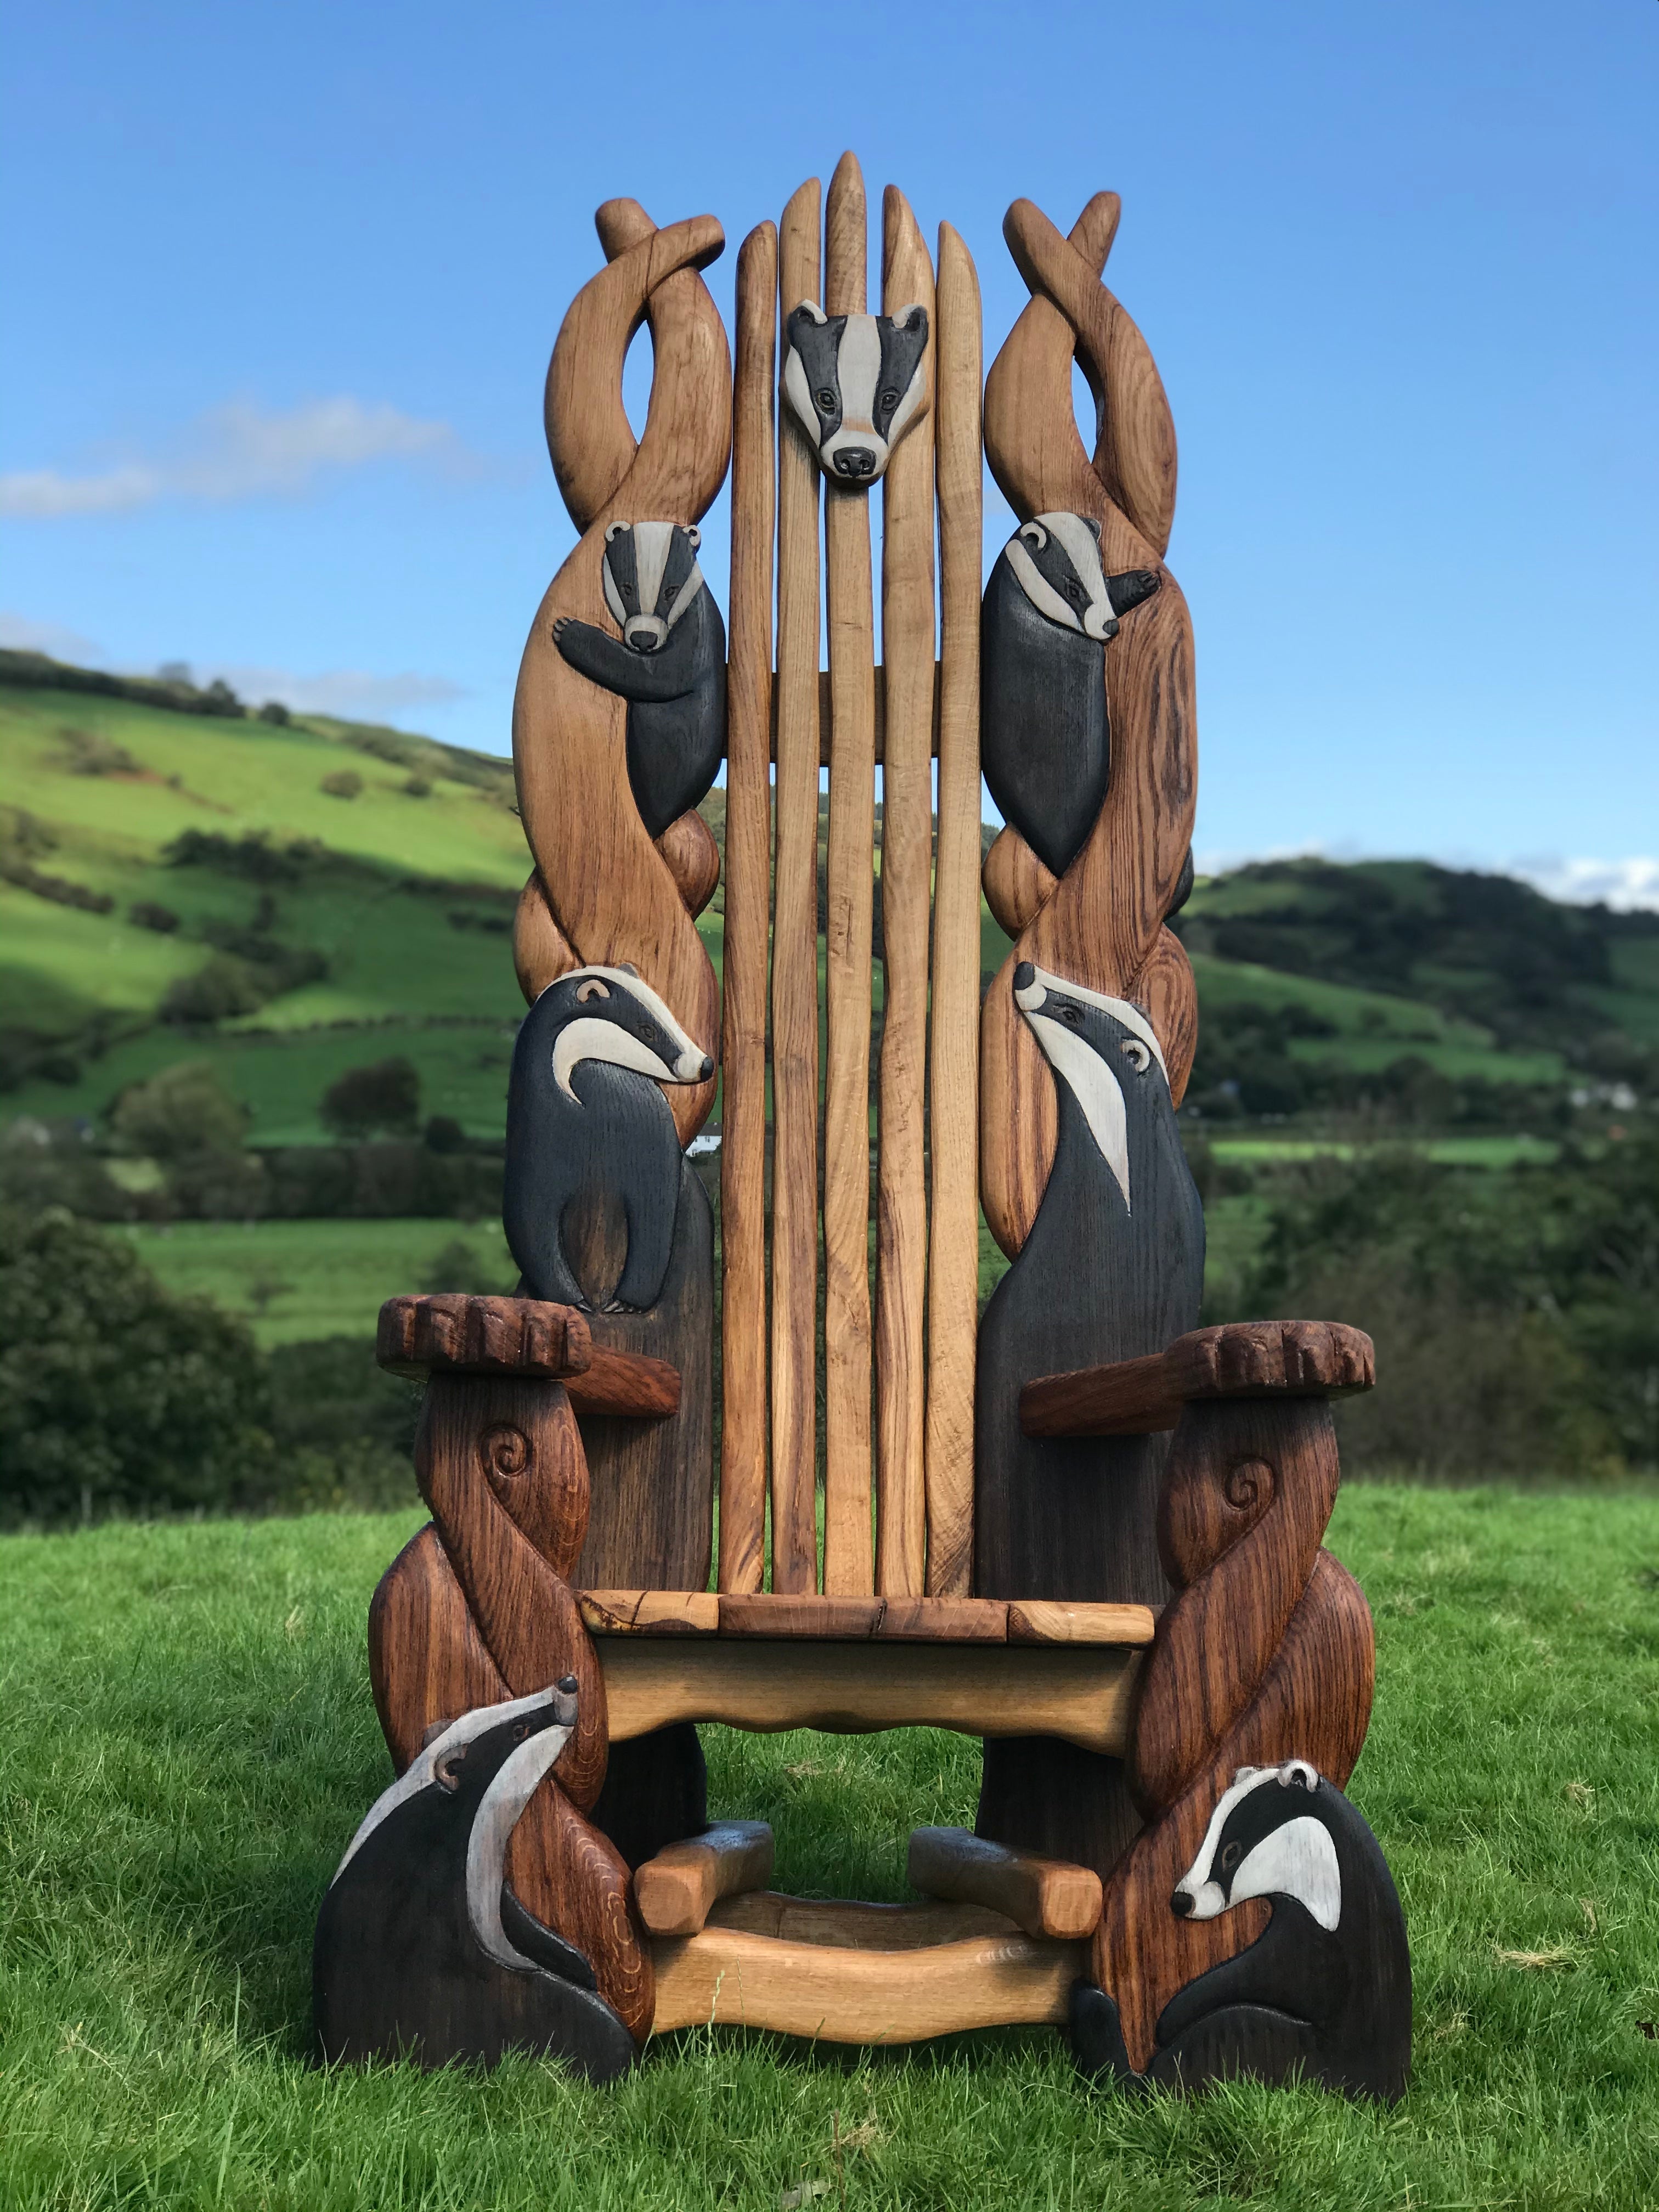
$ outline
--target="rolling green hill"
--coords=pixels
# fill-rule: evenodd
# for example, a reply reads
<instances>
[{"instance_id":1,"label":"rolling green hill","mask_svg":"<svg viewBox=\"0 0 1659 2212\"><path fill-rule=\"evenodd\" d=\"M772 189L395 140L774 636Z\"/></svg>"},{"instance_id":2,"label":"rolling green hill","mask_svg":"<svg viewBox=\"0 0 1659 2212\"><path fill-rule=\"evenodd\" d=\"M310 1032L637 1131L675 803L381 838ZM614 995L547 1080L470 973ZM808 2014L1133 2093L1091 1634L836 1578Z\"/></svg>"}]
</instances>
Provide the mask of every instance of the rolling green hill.
<instances>
[{"instance_id":1,"label":"rolling green hill","mask_svg":"<svg viewBox=\"0 0 1659 2212\"><path fill-rule=\"evenodd\" d=\"M385 729L307 715L275 720L244 714L227 696L99 676L16 653L0 659L0 1115L98 1121L125 1088L177 1060L208 1059L250 1112L255 1144L319 1142L321 1094L346 1069L397 1053L419 1069L422 1113L449 1115L479 1139L500 1136L512 1035L522 1009L508 953L513 904L528 864L507 763ZM1194 960L1203 1018L1193 1099L1212 1119L1404 1100L1421 1121L1511 1126L1537 1097L1559 1100L1570 1072L1644 1082L1659 1048L1659 917L1564 908L1506 878L1455 874L1422 863L1257 866L1200 884L1177 925ZM1008 943L986 913L981 963L994 970ZM722 929L720 895L700 925L718 967ZM705 806L718 836L724 831L723 792Z\"/></svg>"}]
</instances>

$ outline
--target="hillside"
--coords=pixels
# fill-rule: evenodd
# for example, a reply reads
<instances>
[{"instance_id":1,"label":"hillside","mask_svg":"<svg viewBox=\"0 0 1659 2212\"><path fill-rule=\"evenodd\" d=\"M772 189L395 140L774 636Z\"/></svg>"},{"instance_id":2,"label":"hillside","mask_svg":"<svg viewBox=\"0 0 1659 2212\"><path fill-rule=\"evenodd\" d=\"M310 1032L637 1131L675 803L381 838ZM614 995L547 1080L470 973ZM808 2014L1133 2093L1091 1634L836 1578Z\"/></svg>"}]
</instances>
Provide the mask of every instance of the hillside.
<instances>
[{"instance_id":1,"label":"hillside","mask_svg":"<svg viewBox=\"0 0 1659 2212\"><path fill-rule=\"evenodd\" d=\"M479 1139L500 1136L511 1037L522 1008L507 951L513 905L528 865L507 763L392 731L311 716L273 720L243 713L228 696L62 668L33 656L0 653L0 1079L5 1114L97 1122L124 1088L179 1060L208 1060L252 1112L251 1139L266 1146L318 1142L321 1094L345 1069L398 1053L420 1071L422 1113L449 1115ZM1557 1109L1569 1079L1648 1085L1659 1040L1659 917L1560 907L1510 878L1453 873L1419 863L1265 863L1200 884L1178 922L1200 981L1202 1040L1191 1097L1204 1118L1275 1115L1381 1105L1438 1125L1513 1127ZM994 970L1008 947L987 913L981 962ZM719 894L700 927L718 965L722 927ZM720 836L725 795L717 790L704 810Z\"/></svg>"}]
</instances>

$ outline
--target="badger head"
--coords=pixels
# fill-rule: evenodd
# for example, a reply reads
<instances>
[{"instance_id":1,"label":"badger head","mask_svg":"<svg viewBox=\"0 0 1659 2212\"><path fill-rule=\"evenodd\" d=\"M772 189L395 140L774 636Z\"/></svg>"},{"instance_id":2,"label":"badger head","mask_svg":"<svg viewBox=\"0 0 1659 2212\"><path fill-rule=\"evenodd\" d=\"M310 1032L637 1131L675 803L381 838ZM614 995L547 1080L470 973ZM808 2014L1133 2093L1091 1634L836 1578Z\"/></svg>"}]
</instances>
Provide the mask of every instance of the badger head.
<instances>
[{"instance_id":1,"label":"badger head","mask_svg":"<svg viewBox=\"0 0 1659 2212\"><path fill-rule=\"evenodd\" d=\"M1179 1917L1213 1919L1248 1898L1280 1896L1296 1899L1322 1928L1333 1932L1340 1923L1342 1900L1340 1871L1332 1832L1314 1809L1324 1784L1310 1762L1296 1758L1274 1767L1241 1767L1218 1803L1196 1859L1171 1896L1171 1909Z\"/></svg>"},{"instance_id":2,"label":"badger head","mask_svg":"<svg viewBox=\"0 0 1659 2212\"><path fill-rule=\"evenodd\" d=\"M1101 556L1101 526L1094 519L1067 513L1046 513L1024 524L1006 546L1003 556L1029 601L1049 620L1103 642L1116 635L1121 616L1159 589L1160 577L1153 571L1133 570L1106 576Z\"/></svg>"},{"instance_id":3,"label":"badger head","mask_svg":"<svg viewBox=\"0 0 1659 2212\"><path fill-rule=\"evenodd\" d=\"M811 439L824 472L851 484L867 485L882 476L898 438L925 408L925 380L922 364L929 331L928 313L918 304L895 317L854 314L828 316L814 302L802 302L788 315L783 386L788 404Z\"/></svg>"},{"instance_id":4,"label":"badger head","mask_svg":"<svg viewBox=\"0 0 1659 2212\"><path fill-rule=\"evenodd\" d=\"M602 576L606 603L629 648L643 655L661 651L678 622L696 599L704 584L696 559L701 534L695 527L663 521L614 521L605 529Z\"/></svg>"},{"instance_id":5,"label":"badger head","mask_svg":"<svg viewBox=\"0 0 1659 2212\"><path fill-rule=\"evenodd\" d=\"M1168 1090L1168 1073L1160 1044L1144 1011L1127 1001L1102 994L1039 969L1030 962L1020 962L1013 973L1013 996L1056 1075L1068 1085L1122 1194L1126 1210L1132 1210L1125 1086L1159 1082Z\"/></svg>"},{"instance_id":6,"label":"badger head","mask_svg":"<svg viewBox=\"0 0 1659 2212\"><path fill-rule=\"evenodd\" d=\"M591 965L568 972L548 986L536 1002L535 1012L541 1024L552 1026L551 1070L559 1090L574 1104L580 1105L570 1082L578 1063L599 1060L673 1085L695 1084L708 1080L714 1073L714 1062L682 1028L663 1000L643 981L633 968Z\"/></svg>"}]
</instances>

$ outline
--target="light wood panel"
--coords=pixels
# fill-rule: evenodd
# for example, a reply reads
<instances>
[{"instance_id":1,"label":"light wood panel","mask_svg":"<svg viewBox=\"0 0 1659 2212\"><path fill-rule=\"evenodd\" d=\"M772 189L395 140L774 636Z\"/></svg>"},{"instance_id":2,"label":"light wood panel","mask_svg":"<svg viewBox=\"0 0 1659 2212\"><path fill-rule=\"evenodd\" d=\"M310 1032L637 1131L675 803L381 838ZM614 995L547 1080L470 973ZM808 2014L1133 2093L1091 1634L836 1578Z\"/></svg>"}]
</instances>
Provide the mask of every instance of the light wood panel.
<instances>
[{"instance_id":1,"label":"light wood panel","mask_svg":"<svg viewBox=\"0 0 1659 2212\"><path fill-rule=\"evenodd\" d=\"M719 2021L843 2044L907 2043L957 2031L1005 2023L1064 2023L1071 1984L1088 1956L1083 1945L1048 1943L1018 1934L982 1936L897 1954L781 1941L712 1925L693 1938L655 1941L656 1999L653 2033Z\"/></svg>"},{"instance_id":2,"label":"light wood panel","mask_svg":"<svg viewBox=\"0 0 1659 2212\"><path fill-rule=\"evenodd\" d=\"M948 1645L687 1637L661 1639L635 1636L604 1638L598 1644L611 1738L617 1742L677 1722L703 1720L764 1733L805 1726L844 1734L908 1726L944 1727L975 1736L1055 1736L1092 1751L1121 1757L1126 1746L1136 1657L1122 1650L1070 1646Z\"/></svg>"},{"instance_id":3,"label":"light wood panel","mask_svg":"<svg viewBox=\"0 0 1659 2212\"><path fill-rule=\"evenodd\" d=\"M1104 1602L799 1595L592 1589L576 1593L585 1621L592 1635L711 1636L956 1644L1068 1644L1134 1648L1152 1643L1158 1615L1151 1607Z\"/></svg>"},{"instance_id":4,"label":"light wood panel","mask_svg":"<svg viewBox=\"0 0 1659 2212\"><path fill-rule=\"evenodd\" d=\"M828 1044L824 1139L825 1421L824 1590L835 1594L870 1592L874 1575L872 1528L869 1069L873 896L874 653L868 491L826 481L824 489L829 652L832 715L825 940ZM826 312L832 315L866 313L866 209L861 173L850 151L838 162L826 200Z\"/></svg>"},{"instance_id":5,"label":"light wood panel","mask_svg":"<svg viewBox=\"0 0 1659 2212\"><path fill-rule=\"evenodd\" d=\"M817 1301L818 1050L817 915L819 608L818 465L804 432L786 410L779 426L778 491L776 842L772 979L774 1166L771 1334L772 1585L778 1591L806 1592L817 1588L815 1340ZM779 297L781 313L821 292L820 188L816 178L799 188L784 211L779 235Z\"/></svg>"},{"instance_id":6,"label":"light wood panel","mask_svg":"<svg viewBox=\"0 0 1659 2212\"><path fill-rule=\"evenodd\" d=\"M716 1901L742 1891L763 1890L772 1874L775 1843L770 1827L763 1822L730 1821L714 1824L702 1834L669 1846L635 1870L635 1903L646 1929L654 1936L691 1936L702 1929Z\"/></svg>"},{"instance_id":7,"label":"light wood panel","mask_svg":"<svg viewBox=\"0 0 1659 2212\"><path fill-rule=\"evenodd\" d=\"M928 996L929 892L932 867L932 766L935 665L933 442L914 427L892 453L883 483L883 641L885 703L882 866L884 1012L879 1071L876 1338L878 1522L876 1589L889 1595L920 1595L926 1586L927 1542L924 1325L928 1231L923 1139ZM913 213L896 187L888 186L884 199L883 312L896 318L917 303L927 311L929 335L921 365L921 412L933 404L936 314L933 268Z\"/></svg>"},{"instance_id":8,"label":"light wood panel","mask_svg":"<svg viewBox=\"0 0 1659 2212\"><path fill-rule=\"evenodd\" d=\"M1091 1936L1100 1921L1103 1885L1094 1869L1000 1845L959 1827L923 1827L912 1831L908 1850L907 1878L911 1887L930 1897L977 1904L1006 1915L1029 1935L1077 1941Z\"/></svg>"},{"instance_id":9,"label":"light wood panel","mask_svg":"<svg viewBox=\"0 0 1659 2212\"><path fill-rule=\"evenodd\" d=\"M933 1595L962 1595L971 1588L973 1550L974 1406L978 1279L978 1079L980 791L978 732L980 600L981 577L981 305L976 272L965 245L948 223L939 232L936 319L936 445L941 603L938 821L933 940L930 1105L931 1192L925 1464L928 1532L926 1588Z\"/></svg>"},{"instance_id":10,"label":"light wood panel","mask_svg":"<svg viewBox=\"0 0 1659 2212\"><path fill-rule=\"evenodd\" d=\"M767 222L751 233L738 253L732 475L723 981L721 1200L723 1406L720 1479L719 1583L722 1589L758 1590L763 1579L767 1459L767 1326L764 1252L765 1049L770 857L770 774L777 256L775 228Z\"/></svg>"}]
</instances>

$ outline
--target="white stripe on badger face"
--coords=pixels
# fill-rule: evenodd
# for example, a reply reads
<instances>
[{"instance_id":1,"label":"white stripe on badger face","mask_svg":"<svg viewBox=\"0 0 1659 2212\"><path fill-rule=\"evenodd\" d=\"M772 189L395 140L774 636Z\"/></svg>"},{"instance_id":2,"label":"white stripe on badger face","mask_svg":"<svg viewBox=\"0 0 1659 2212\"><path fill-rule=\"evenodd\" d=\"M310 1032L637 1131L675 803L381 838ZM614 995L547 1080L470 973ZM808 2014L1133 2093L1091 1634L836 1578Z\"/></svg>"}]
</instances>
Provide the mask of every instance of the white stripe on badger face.
<instances>
[{"instance_id":1,"label":"white stripe on badger face","mask_svg":"<svg viewBox=\"0 0 1659 2212\"><path fill-rule=\"evenodd\" d=\"M1115 623L1107 590L1098 541L1082 518L1072 513L1053 512L1036 518L1060 543L1089 596L1090 604L1080 627L1090 636L1103 641L1110 634L1106 625Z\"/></svg>"},{"instance_id":2,"label":"white stripe on badger face","mask_svg":"<svg viewBox=\"0 0 1659 2212\"><path fill-rule=\"evenodd\" d=\"M1148 1048L1168 1082L1168 1070L1159 1042L1144 1012L1132 1002L1101 994L1048 971L1035 967L1033 984L1014 993L1017 1002L1027 1014L1041 1009L1048 989L1061 993L1106 1012L1139 1038Z\"/></svg>"},{"instance_id":3,"label":"white stripe on badger face","mask_svg":"<svg viewBox=\"0 0 1659 2212\"><path fill-rule=\"evenodd\" d=\"M1212 1919L1245 1899L1277 1893L1296 1897L1322 1927L1334 1931L1340 1922L1341 1879L1334 1840L1323 1823L1309 1815L1295 1815L1267 1834L1247 1854L1225 1891L1213 1877L1215 1858L1226 1823L1237 1804L1254 1791L1273 1784L1287 1788L1295 1784L1311 1790L1320 1787L1316 1771L1305 1760L1291 1759L1277 1767L1241 1767L1215 1808L1196 1859L1176 1887L1176 1893L1191 1899L1193 1919Z\"/></svg>"},{"instance_id":4,"label":"white stripe on badger face","mask_svg":"<svg viewBox=\"0 0 1659 2212\"><path fill-rule=\"evenodd\" d=\"M570 1728L556 1727L532 1737L511 1752L489 1784L478 1808L469 1837L466 1863L466 1895L469 1922L482 1948L498 1963L517 1971L533 1970L535 1965L507 1940L500 1915L505 1855L514 1829L530 1799L564 1747L571 1733Z\"/></svg>"},{"instance_id":5,"label":"white stripe on badger face","mask_svg":"<svg viewBox=\"0 0 1659 2212\"><path fill-rule=\"evenodd\" d=\"M672 542L674 525L661 521L642 521L633 525L636 570L638 608L641 615L654 615Z\"/></svg>"},{"instance_id":6,"label":"white stripe on badger face","mask_svg":"<svg viewBox=\"0 0 1659 2212\"><path fill-rule=\"evenodd\" d=\"M337 1883L349 1863L377 1828L404 1803L434 1782L438 1764L491 1728L544 1707L554 1692L547 1689L514 1700L478 1707L462 1716L420 1751L402 1776L378 1798L352 1838L331 1881ZM568 1729L559 1736L562 1744Z\"/></svg>"},{"instance_id":7,"label":"white stripe on badger face","mask_svg":"<svg viewBox=\"0 0 1659 2212\"><path fill-rule=\"evenodd\" d=\"M1037 568L1022 536L1016 535L1005 548L1005 556L1027 599L1047 617L1060 625L1081 633L1082 626L1074 611Z\"/></svg>"},{"instance_id":8,"label":"white stripe on badger face","mask_svg":"<svg viewBox=\"0 0 1659 2212\"><path fill-rule=\"evenodd\" d=\"M665 629L671 633L704 586L698 564L694 562L689 575L672 603L665 618Z\"/></svg>"},{"instance_id":9,"label":"white stripe on badger face","mask_svg":"<svg viewBox=\"0 0 1659 2212\"><path fill-rule=\"evenodd\" d=\"M703 1052L685 1032L661 998L641 979L616 968L591 965L555 980L561 983L594 978L605 982L611 994L625 993L647 1011L663 1030L673 1054L671 1061L618 1024L600 1016L579 1017L567 1024L557 1036L551 1063L556 1083L565 1096L580 1105L570 1083L571 1072L580 1060L595 1059L644 1073L659 1081L685 1085L702 1080Z\"/></svg>"},{"instance_id":10,"label":"white stripe on badger face","mask_svg":"<svg viewBox=\"0 0 1659 2212\"><path fill-rule=\"evenodd\" d=\"M1027 1016L1049 1063L1073 1091L1092 1135L1122 1194L1127 1211L1131 1210L1125 1100L1114 1073L1085 1040L1053 1018L1039 1013Z\"/></svg>"}]
</instances>

